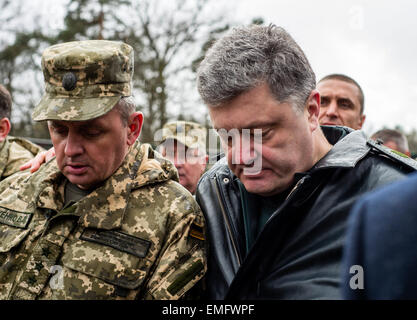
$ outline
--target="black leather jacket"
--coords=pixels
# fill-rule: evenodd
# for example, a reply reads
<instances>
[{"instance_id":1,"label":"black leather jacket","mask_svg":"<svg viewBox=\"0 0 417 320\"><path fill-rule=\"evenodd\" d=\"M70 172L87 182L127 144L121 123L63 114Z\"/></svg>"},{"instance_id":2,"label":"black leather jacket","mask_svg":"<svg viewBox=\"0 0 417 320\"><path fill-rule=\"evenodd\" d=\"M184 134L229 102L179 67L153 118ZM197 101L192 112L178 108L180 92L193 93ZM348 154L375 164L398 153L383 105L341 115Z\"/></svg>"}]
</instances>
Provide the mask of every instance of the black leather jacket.
<instances>
[{"instance_id":1,"label":"black leather jacket","mask_svg":"<svg viewBox=\"0 0 417 320\"><path fill-rule=\"evenodd\" d=\"M348 214L355 201L364 193L385 184L401 179L406 174L416 169L415 161L410 159L403 160L389 149L366 140L363 131L353 131L344 127L322 127L326 137L333 146L330 152L306 173L298 173L295 178L298 182L285 201L274 213L266 224L245 258L245 235L239 189L235 177L228 167L224 158L215 164L201 179L198 185L196 197L206 218L209 248L208 271L206 276L207 298L213 299L340 299L340 267Z\"/></svg>"}]
</instances>

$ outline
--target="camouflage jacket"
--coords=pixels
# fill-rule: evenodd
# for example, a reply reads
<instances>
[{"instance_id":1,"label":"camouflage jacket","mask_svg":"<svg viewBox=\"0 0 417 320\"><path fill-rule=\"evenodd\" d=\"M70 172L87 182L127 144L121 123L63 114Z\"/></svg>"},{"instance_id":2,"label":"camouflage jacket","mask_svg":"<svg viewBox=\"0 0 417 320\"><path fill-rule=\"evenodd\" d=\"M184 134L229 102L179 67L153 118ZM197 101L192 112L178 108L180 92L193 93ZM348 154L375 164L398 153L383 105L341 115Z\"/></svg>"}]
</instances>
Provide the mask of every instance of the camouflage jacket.
<instances>
[{"instance_id":1,"label":"camouflage jacket","mask_svg":"<svg viewBox=\"0 0 417 320\"><path fill-rule=\"evenodd\" d=\"M26 139L8 136L4 141L0 143L0 181L16 172L18 172L21 165L34 157L38 153L44 149L32 143Z\"/></svg>"},{"instance_id":2,"label":"camouflage jacket","mask_svg":"<svg viewBox=\"0 0 417 320\"><path fill-rule=\"evenodd\" d=\"M0 299L178 299L204 275L206 266L203 218L200 209L191 195L178 182L178 174L171 162L164 159L147 144L140 145L137 141L116 172L91 193L76 203L63 207L65 178L56 166L56 161L50 161L32 176L25 172L14 175L0 184Z\"/></svg>"}]
</instances>

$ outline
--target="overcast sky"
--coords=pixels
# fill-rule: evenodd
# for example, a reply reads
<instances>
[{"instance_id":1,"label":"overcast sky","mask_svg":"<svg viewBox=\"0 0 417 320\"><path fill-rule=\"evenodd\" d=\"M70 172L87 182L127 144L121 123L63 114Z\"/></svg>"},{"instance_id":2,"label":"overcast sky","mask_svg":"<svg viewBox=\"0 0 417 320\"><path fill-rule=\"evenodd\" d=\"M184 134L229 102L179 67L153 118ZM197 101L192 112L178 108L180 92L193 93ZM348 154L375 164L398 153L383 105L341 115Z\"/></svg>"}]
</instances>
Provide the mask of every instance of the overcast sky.
<instances>
[{"instance_id":1,"label":"overcast sky","mask_svg":"<svg viewBox=\"0 0 417 320\"><path fill-rule=\"evenodd\" d=\"M232 24L248 23L254 17L262 17L266 24L274 23L285 28L304 50L316 74L317 80L330 73L344 73L355 79L363 88L365 95L365 112L367 118L363 129L369 134L384 126L393 127L400 123L407 131L413 128L417 129L417 53L417 0L400 0L396 1L378 0L357 1L347 0L313 0L213 0L218 9L225 10L225 14ZM49 28L54 29L62 25L63 11L59 4L68 1L34 0L22 0L26 4L21 10L28 15L40 10L47 14Z\"/></svg>"},{"instance_id":2,"label":"overcast sky","mask_svg":"<svg viewBox=\"0 0 417 320\"><path fill-rule=\"evenodd\" d=\"M365 132L375 131L384 125L390 127L400 124L406 129L417 128L417 18L416 20L417 1L409 0L388 1L384 0L369 0L365 1L339 0L335 1L325 0L306 1L272 0L229 0L228 9L234 11L233 16L238 20L247 21L248 17L259 16L263 17L266 23L274 23L285 28L294 38L305 52L316 74L317 80L330 73L343 73L352 77L362 86L365 94L365 113L367 117L364 127Z\"/></svg>"}]
</instances>

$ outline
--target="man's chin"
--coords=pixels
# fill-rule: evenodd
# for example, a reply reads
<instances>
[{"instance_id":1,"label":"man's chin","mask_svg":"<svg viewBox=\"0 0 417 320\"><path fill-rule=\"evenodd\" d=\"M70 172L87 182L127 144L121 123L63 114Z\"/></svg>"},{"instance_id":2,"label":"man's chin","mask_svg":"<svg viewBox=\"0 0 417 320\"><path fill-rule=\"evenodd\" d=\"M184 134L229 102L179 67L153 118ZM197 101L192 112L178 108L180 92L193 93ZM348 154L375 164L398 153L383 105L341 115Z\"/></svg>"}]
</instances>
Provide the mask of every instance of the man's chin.
<instances>
[{"instance_id":1,"label":"man's chin","mask_svg":"<svg viewBox=\"0 0 417 320\"><path fill-rule=\"evenodd\" d=\"M243 184L244 185L246 190L250 193L259 194L270 193L275 188L268 186L268 181L265 180L267 179L259 179L261 178L256 179L243 175L240 179L240 180Z\"/></svg>"},{"instance_id":2,"label":"man's chin","mask_svg":"<svg viewBox=\"0 0 417 320\"><path fill-rule=\"evenodd\" d=\"M250 193L255 194L262 196L269 196L279 193L273 188L269 188L265 186L253 185L255 184L247 183L242 183L245 185L245 189Z\"/></svg>"},{"instance_id":3,"label":"man's chin","mask_svg":"<svg viewBox=\"0 0 417 320\"><path fill-rule=\"evenodd\" d=\"M341 123L327 122L323 123L320 125L329 126L345 126Z\"/></svg>"},{"instance_id":4,"label":"man's chin","mask_svg":"<svg viewBox=\"0 0 417 320\"><path fill-rule=\"evenodd\" d=\"M270 196L281 193L281 192L285 191L288 187L282 183L277 184L278 177L269 177L255 178L248 176L243 175L240 179L243 184L248 192L262 196Z\"/></svg>"}]
</instances>

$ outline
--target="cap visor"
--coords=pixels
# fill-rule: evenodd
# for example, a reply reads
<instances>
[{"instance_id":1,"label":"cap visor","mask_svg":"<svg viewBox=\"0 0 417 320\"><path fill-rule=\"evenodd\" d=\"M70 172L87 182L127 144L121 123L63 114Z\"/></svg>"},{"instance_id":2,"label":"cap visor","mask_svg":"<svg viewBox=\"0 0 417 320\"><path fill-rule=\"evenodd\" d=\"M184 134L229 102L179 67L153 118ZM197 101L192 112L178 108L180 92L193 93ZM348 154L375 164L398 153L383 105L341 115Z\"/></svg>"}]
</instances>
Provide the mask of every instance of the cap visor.
<instances>
[{"instance_id":1,"label":"cap visor","mask_svg":"<svg viewBox=\"0 0 417 320\"><path fill-rule=\"evenodd\" d=\"M51 98L46 95L44 95L32 114L33 121L55 120L72 121L83 121L93 119L102 116L111 110L121 98L121 96L93 98Z\"/></svg>"}]
</instances>

